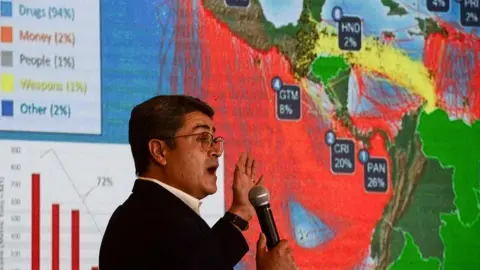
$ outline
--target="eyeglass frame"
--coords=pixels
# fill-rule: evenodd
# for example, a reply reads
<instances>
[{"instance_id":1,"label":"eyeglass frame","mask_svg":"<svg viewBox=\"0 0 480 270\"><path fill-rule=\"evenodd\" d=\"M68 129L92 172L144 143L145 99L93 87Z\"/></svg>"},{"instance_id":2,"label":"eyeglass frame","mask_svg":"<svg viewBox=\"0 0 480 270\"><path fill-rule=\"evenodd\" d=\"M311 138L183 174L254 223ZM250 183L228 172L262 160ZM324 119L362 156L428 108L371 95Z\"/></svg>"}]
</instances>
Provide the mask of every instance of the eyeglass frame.
<instances>
[{"instance_id":1,"label":"eyeglass frame","mask_svg":"<svg viewBox=\"0 0 480 270\"><path fill-rule=\"evenodd\" d=\"M169 139L184 138L194 136L199 136L199 137L203 135L208 134L211 139L207 148L204 146L204 142L202 141L198 141L199 139L198 137L196 141L201 143L203 149L207 151L211 151L214 150L214 146L215 144L220 142L222 143L220 151L220 153L224 153L224 146L223 146L225 139L221 136L219 136L215 137L212 133L204 131L204 132L195 133L182 135L161 137L160 139ZM220 140L220 141L217 140L221 139Z\"/></svg>"}]
</instances>

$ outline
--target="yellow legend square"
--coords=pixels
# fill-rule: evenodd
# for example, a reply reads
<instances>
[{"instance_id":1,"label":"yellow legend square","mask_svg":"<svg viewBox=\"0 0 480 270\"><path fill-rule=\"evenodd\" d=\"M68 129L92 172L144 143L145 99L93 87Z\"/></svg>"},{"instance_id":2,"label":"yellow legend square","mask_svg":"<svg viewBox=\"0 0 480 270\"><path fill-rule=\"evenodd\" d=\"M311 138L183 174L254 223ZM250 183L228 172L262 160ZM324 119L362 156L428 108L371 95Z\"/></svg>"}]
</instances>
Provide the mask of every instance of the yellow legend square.
<instances>
[{"instance_id":1,"label":"yellow legend square","mask_svg":"<svg viewBox=\"0 0 480 270\"><path fill-rule=\"evenodd\" d=\"M0 86L2 91L8 93L13 92L14 88L14 78L13 74L2 74L0 78Z\"/></svg>"}]
</instances>

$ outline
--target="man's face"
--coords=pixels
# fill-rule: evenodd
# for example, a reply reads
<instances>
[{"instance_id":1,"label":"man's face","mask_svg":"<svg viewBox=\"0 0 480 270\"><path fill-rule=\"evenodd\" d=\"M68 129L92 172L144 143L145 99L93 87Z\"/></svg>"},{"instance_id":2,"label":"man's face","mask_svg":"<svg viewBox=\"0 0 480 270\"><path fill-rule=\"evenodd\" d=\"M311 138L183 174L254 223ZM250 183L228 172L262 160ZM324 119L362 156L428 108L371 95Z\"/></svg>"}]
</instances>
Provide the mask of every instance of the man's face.
<instances>
[{"instance_id":1,"label":"man's face","mask_svg":"<svg viewBox=\"0 0 480 270\"><path fill-rule=\"evenodd\" d=\"M213 120L206 115L200 112L192 112L184 116L184 124L182 128L177 131L175 142L176 146L175 149L167 151L165 167L168 179L184 191L197 198L202 199L208 195L214 194L217 190L216 181L216 170L218 167L218 159L221 154L218 147L209 148L205 146L211 138L209 134L214 135L215 130L213 124Z\"/></svg>"}]
</instances>

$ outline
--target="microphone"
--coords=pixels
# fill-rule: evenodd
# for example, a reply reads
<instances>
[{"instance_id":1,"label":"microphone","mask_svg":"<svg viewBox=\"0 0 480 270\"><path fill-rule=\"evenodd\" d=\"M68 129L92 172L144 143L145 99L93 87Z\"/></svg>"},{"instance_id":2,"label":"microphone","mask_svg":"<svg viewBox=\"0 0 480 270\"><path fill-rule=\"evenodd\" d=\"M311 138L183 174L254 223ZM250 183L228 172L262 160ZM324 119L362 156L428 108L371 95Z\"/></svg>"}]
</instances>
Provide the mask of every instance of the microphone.
<instances>
[{"instance_id":1,"label":"microphone","mask_svg":"<svg viewBox=\"0 0 480 270\"><path fill-rule=\"evenodd\" d=\"M267 240L267 248L270 249L276 246L280 241L279 237L275 223L270 206L270 195L267 189L263 186L255 186L250 190L248 195L250 203L252 204L256 211L257 215L262 231L265 235Z\"/></svg>"}]
</instances>

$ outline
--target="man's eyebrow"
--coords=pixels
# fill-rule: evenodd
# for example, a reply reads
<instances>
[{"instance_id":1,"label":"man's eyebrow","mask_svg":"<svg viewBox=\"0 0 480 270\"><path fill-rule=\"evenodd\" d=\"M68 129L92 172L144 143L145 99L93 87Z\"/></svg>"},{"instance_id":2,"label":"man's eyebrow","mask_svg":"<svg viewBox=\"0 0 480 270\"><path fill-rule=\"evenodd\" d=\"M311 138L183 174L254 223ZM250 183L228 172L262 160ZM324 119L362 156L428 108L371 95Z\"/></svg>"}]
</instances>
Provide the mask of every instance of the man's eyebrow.
<instances>
[{"instance_id":1,"label":"man's eyebrow","mask_svg":"<svg viewBox=\"0 0 480 270\"><path fill-rule=\"evenodd\" d=\"M212 130L214 134L216 130L215 127L211 127L210 125L204 124L198 124L193 127L192 132L198 129L206 129L210 131L211 130Z\"/></svg>"}]
</instances>

